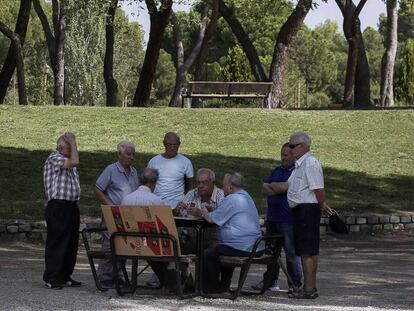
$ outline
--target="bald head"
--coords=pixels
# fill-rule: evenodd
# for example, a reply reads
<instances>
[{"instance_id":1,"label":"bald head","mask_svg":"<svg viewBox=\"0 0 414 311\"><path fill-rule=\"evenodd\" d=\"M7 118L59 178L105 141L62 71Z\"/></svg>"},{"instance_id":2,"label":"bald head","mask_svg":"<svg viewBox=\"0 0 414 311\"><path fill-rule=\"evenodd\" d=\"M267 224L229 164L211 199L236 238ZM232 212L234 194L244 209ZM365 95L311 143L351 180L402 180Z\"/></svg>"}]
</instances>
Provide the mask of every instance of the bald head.
<instances>
[{"instance_id":1,"label":"bald head","mask_svg":"<svg viewBox=\"0 0 414 311\"><path fill-rule=\"evenodd\" d=\"M180 143L180 138L178 134L174 132L169 132L165 134L163 142L165 149L165 151L163 155L165 158L173 158L177 156L179 147L181 142Z\"/></svg>"},{"instance_id":2,"label":"bald head","mask_svg":"<svg viewBox=\"0 0 414 311\"><path fill-rule=\"evenodd\" d=\"M139 178L141 185L144 185L150 188L152 192L153 191L154 191L159 175L159 174L158 170L151 168L146 167L146 168L143 169L139 177Z\"/></svg>"}]
</instances>

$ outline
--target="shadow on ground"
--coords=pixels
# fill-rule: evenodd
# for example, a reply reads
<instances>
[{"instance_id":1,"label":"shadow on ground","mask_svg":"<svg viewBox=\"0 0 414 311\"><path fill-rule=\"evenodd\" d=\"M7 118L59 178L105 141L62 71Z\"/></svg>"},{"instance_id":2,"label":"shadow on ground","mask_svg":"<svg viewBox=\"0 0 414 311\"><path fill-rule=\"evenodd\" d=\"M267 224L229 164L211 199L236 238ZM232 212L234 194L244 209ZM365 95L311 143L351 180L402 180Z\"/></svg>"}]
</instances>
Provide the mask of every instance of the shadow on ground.
<instances>
[{"instance_id":1,"label":"shadow on ground","mask_svg":"<svg viewBox=\"0 0 414 311\"><path fill-rule=\"evenodd\" d=\"M325 167L324 169L327 193L330 204L344 214L368 214L372 213L383 214L414 212L414 191L414 176L395 175L386 177L371 176L364 173ZM43 202L44 194L42 178L44 162L50 151L31 151L26 149L9 147L0 149L0 211L0 218L43 219ZM216 153L204 153L190 156L195 169L203 167L208 167L216 171L219 186L224 172L239 171L246 177L246 189L253 197L261 213L265 212L266 203L260 192L261 184L269 173L279 162L272 159L268 159L226 156ZM116 160L115 153L105 152L80 152L80 165L79 169L82 191L80 206L83 215L97 216L101 213L94 197L93 190L96 179L105 167ZM136 154L136 166L139 170L147 164L149 160L155 154L140 153Z\"/></svg>"},{"instance_id":2,"label":"shadow on ground","mask_svg":"<svg viewBox=\"0 0 414 311\"><path fill-rule=\"evenodd\" d=\"M43 245L24 242L3 242L0 246L0 296L3 310L168 310L267 310L325 310L333 311L412 310L414 299L412 293L414 289L414 251L412 247L414 232L393 232L377 236L363 235L335 236L327 235L322 239L318 279L319 298L315 300L288 300L286 290L276 293L268 292L263 296L242 296L234 302L223 299L212 300L198 297L187 300L179 300L176 296L166 295L160 290L147 291L121 297L117 297L115 291L111 290L103 293L96 290L85 254L81 247L74 277L87 284L79 288L65 288L59 291L45 289L41 280L43 269ZM263 272L262 268L253 267L247 281L247 286L259 281ZM279 283L281 289L286 289L286 280L282 274ZM235 274L233 285L237 279Z\"/></svg>"}]
</instances>

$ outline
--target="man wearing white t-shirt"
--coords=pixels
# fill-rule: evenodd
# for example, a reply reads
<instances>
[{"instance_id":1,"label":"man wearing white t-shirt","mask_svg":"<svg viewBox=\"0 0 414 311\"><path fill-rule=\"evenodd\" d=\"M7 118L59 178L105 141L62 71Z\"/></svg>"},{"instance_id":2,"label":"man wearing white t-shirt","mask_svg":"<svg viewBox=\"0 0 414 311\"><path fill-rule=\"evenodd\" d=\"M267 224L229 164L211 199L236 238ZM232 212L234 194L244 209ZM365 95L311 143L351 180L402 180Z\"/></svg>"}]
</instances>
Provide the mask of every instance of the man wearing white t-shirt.
<instances>
[{"instance_id":1,"label":"man wearing white t-shirt","mask_svg":"<svg viewBox=\"0 0 414 311\"><path fill-rule=\"evenodd\" d=\"M191 161L186 157L177 153L180 145L180 137L175 132L169 132L165 134L163 143L165 148L165 152L152 158L149 162L147 166L158 170L159 176L154 193L173 209L177 206L178 202L182 201L185 194L191 189L190 182L194 175Z\"/></svg>"},{"instance_id":2,"label":"man wearing white t-shirt","mask_svg":"<svg viewBox=\"0 0 414 311\"><path fill-rule=\"evenodd\" d=\"M184 196L191 188L191 180L194 176L192 163L188 158L178 153L178 151L180 144L180 138L177 133L169 132L165 134L163 142L165 148L165 152L154 157L149 162L147 167L158 170L159 176L154 193L156 195L161 198L164 203L175 209L178 203L183 200ZM157 279L153 276L147 283L148 286L153 287L157 287L160 285Z\"/></svg>"},{"instance_id":3,"label":"man wearing white t-shirt","mask_svg":"<svg viewBox=\"0 0 414 311\"><path fill-rule=\"evenodd\" d=\"M289 145L293 156L295 160L295 167L288 181L288 188L287 197L288 203L293 212L293 222L294 240L296 255L300 256L304 275L304 283L303 290L299 291L295 291L288 297L295 298L315 299L319 296L316 287L316 279L319 250L320 233L319 229L321 213L329 216L332 212L325 199L324 180L322 168L320 162L310 153L311 139L305 132L295 132L290 136Z\"/></svg>"}]
</instances>

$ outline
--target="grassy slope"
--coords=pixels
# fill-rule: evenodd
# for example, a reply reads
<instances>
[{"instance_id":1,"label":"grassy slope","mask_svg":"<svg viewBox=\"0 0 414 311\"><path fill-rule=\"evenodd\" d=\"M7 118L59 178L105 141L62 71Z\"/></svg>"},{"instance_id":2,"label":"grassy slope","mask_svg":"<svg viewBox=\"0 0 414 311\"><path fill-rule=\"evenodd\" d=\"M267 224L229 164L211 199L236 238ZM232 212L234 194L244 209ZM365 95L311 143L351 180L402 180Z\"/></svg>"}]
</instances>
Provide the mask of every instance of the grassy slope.
<instances>
[{"instance_id":1,"label":"grassy slope","mask_svg":"<svg viewBox=\"0 0 414 311\"><path fill-rule=\"evenodd\" d=\"M288 139L289 133L295 130L305 130L313 137L312 149L324 166L328 198L331 205L346 212L387 213L402 211L414 211L414 140L414 111L288 111L230 110L135 109L76 107L18 107L0 106L0 218L39 218L42 214L42 168L45 157L55 148L55 140L62 132L70 130L77 135L81 158L80 174L82 186L81 208L84 214L96 215L100 212L92 191L95 180L105 166L114 161L116 144L123 139L129 139L137 145L136 167L141 169L153 155L162 152L162 138L165 131L178 131L182 138L181 152L189 156L193 162L195 168L210 167L218 173L220 185L223 171L238 170L247 177L247 189L253 196L259 209L264 213L265 201L260 194L261 181L278 162L280 145Z\"/></svg>"}]
</instances>

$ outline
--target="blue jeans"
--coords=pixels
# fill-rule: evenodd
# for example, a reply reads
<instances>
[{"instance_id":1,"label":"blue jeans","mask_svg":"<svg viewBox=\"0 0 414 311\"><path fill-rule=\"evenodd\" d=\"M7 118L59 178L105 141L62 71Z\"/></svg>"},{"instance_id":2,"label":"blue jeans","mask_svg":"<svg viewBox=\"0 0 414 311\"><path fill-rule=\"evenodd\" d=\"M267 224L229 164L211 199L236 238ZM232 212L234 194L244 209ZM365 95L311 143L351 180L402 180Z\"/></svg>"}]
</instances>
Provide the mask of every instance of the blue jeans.
<instances>
[{"instance_id":1,"label":"blue jeans","mask_svg":"<svg viewBox=\"0 0 414 311\"><path fill-rule=\"evenodd\" d=\"M296 256L295 252L295 248L293 234L293 224L287 223L282 223L267 221L266 224L266 231L267 235L276 235L278 234L284 236L284 243L283 248L285 253L287 270L292 279L293 284L288 284L291 288L293 286L300 287L302 279L302 269L300 261L300 257ZM275 268L275 272L271 279L271 284L277 281L279 277L280 266L276 262ZM270 274L271 266L268 266L267 270L264 274L264 279L269 272Z\"/></svg>"}]
</instances>

